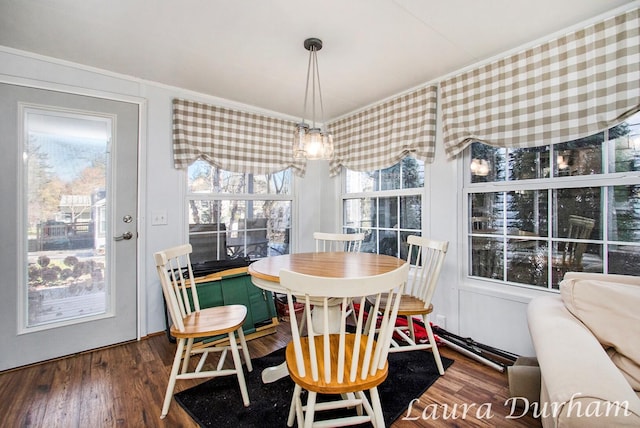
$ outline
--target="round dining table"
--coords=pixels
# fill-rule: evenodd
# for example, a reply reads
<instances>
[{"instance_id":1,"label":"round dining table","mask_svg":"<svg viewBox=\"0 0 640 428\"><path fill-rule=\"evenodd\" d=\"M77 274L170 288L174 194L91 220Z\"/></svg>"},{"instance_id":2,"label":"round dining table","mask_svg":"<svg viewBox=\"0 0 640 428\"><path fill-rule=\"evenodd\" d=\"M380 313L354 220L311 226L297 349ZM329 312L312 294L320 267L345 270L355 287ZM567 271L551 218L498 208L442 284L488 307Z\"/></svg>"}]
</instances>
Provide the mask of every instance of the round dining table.
<instances>
[{"instance_id":1,"label":"round dining table","mask_svg":"<svg viewBox=\"0 0 640 428\"><path fill-rule=\"evenodd\" d=\"M300 253L274 256L260 259L250 264L248 272L251 276L253 284L265 290L285 294L286 290L280 285L279 274L282 269L304 274L329 278L361 278L378 275L390 272L403 266L407 261L392 256L369 253L334 252L315 252L311 253ZM263 383L273 382L288 375L285 362L278 366L265 369L262 374Z\"/></svg>"}]
</instances>

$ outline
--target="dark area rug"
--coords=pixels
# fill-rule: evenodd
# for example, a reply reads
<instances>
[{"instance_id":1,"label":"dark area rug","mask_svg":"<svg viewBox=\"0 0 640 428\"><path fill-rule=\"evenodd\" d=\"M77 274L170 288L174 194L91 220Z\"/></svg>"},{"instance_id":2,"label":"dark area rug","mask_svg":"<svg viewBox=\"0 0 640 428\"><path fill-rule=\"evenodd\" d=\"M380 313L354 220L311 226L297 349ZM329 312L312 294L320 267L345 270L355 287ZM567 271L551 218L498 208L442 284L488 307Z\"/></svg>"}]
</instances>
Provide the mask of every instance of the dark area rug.
<instances>
[{"instance_id":1,"label":"dark area rug","mask_svg":"<svg viewBox=\"0 0 640 428\"><path fill-rule=\"evenodd\" d=\"M285 427L294 386L289 376L271 384L262 384L261 373L264 368L275 366L284 361L284 347L264 357L252 360L254 370L250 373L245 370L245 377L251 403L248 408L243 406L236 376L227 376L212 379L175 395L175 399L201 427ZM384 414L385 423L388 427L394 421L405 413L408 406L413 398L419 398L425 390L435 382L439 376L431 351L411 351L389 354L389 375L385 382L378 387ZM452 364L453 360L441 357L445 370Z\"/></svg>"}]
</instances>

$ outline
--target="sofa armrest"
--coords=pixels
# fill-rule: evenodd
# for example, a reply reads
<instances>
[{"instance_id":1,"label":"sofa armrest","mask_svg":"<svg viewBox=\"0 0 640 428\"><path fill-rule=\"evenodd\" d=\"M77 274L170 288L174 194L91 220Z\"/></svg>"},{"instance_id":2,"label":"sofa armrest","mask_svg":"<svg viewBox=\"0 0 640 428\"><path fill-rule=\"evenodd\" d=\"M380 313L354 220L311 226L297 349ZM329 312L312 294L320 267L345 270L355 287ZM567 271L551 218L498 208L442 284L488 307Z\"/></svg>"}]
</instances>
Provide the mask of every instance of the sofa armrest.
<instances>
[{"instance_id":1,"label":"sofa armrest","mask_svg":"<svg viewBox=\"0 0 640 428\"><path fill-rule=\"evenodd\" d=\"M528 305L528 323L541 371L547 402L539 404L544 426L614 426L640 426L640 399L618 369L612 362L601 345L586 327L566 309L560 297L555 295L535 298Z\"/></svg>"}]
</instances>

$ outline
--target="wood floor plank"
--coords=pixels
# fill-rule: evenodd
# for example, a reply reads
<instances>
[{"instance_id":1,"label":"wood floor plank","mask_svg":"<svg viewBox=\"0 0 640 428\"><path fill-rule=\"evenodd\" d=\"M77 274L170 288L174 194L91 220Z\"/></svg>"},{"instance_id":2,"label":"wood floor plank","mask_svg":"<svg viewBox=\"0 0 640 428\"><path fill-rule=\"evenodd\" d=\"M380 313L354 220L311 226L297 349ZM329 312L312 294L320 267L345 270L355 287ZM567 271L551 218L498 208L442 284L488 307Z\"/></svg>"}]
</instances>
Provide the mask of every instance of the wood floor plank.
<instances>
[{"instance_id":1,"label":"wood floor plank","mask_svg":"<svg viewBox=\"0 0 640 428\"><path fill-rule=\"evenodd\" d=\"M70 358L58 360L52 363L54 366L54 376L50 384L46 396L42 398L46 400L44 420L49 420L56 417L56 423L60 426L72 426L78 421L82 395L82 387L76 380L82 377L82 372L84 363L78 363L79 360L84 360L87 356L85 358L79 357L75 359Z\"/></svg>"},{"instance_id":2,"label":"wood floor plank","mask_svg":"<svg viewBox=\"0 0 640 428\"><path fill-rule=\"evenodd\" d=\"M3 417L1 426L9 428L38 427L83 427L91 428L114 427L180 427L191 428L197 426L187 413L176 403L172 402L168 415L163 421L159 417L175 348L162 333L137 342L129 343L6 372L0 373L0 413ZM508 387L506 375L442 346L441 354L456 361L417 401L406 419L401 418L393 424L393 428L438 427L541 427L540 422L530 416L514 419L508 419L510 409L504 403L508 397ZM252 358L258 358L286 345L290 337L288 322L279 324L276 334L253 340L248 343ZM203 380L184 380L177 383L175 392L192 387ZM482 405L491 407L491 417L477 409ZM463 408L466 404L468 411L466 417L462 418ZM449 418L444 419L445 406ZM457 413L451 413L455 405Z\"/></svg>"}]
</instances>

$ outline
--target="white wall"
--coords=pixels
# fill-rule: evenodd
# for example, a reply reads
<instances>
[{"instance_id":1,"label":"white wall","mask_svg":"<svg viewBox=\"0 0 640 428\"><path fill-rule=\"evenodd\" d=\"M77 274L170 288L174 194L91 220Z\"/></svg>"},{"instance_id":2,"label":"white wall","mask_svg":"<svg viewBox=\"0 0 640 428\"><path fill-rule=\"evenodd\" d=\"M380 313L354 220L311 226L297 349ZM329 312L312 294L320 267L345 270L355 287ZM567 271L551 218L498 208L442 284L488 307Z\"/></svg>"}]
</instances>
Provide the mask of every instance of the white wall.
<instances>
[{"instance_id":1,"label":"white wall","mask_svg":"<svg viewBox=\"0 0 640 428\"><path fill-rule=\"evenodd\" d=\"M315 243L312 237L313 232L319 231L332 232L339 232L340 222L339 177L329 178L329 162L320 160L308 162L305 177L296 179L297 208L297 224L293 224L296 241L294 247L295 252L315 251Z\"/></svg>"},{"instance_id":2,"label":"white wall","mask_svg":"<svg viewBox=\"0 0 640 428\"><path fill-rule=\"evenodd\" d=\"M173 168L171 142L172 121L171 102L175 96L258 112L259 110L249 106L240 106L233 102L121 76L73 64L61 62L14 50L0 48L0 81L64 90L97 96L123 98L142 103L141 179L139 243L140 251L140 336L164 330L162 297L151 254L160 249L186 241L185 174ZM464 166L460 160L448 161L438 140L435 163L426 166L427 186L425 190L424 235L450 242L449 251L434 300L435 312L433 320L439 320L438 315L446 317L446 330L513 352L533 355L525 319L526 302L536 293L496 288L476 287L464 277L465 259L462 254L462 241L460 189L461 182L459 169ZM306 176L295 181L297 201L292 240L293 251L310 251L314 249L311 234L315 230L338 231L340 224L340 179L328 177L328 163L323 160L308 163ZM151 226L148 219L154 210L167 210L168 225Z\"/></svg>"}]
</instances>

